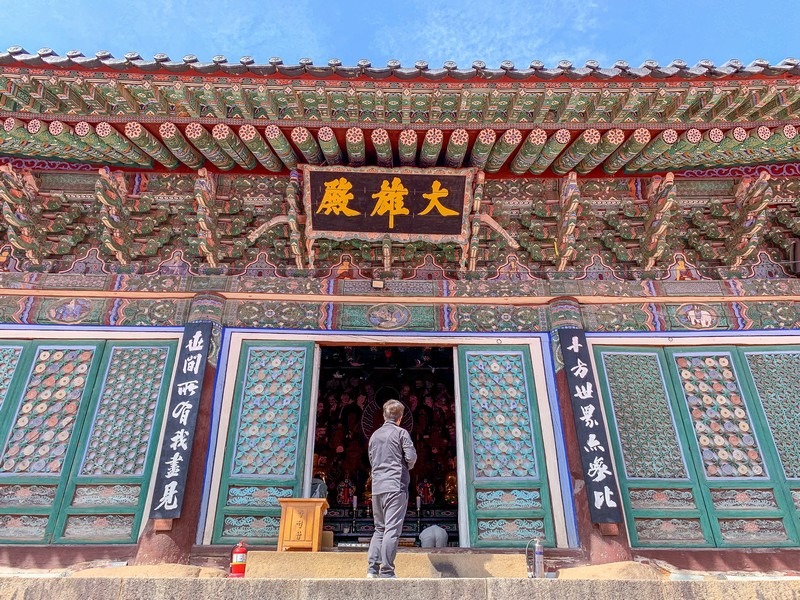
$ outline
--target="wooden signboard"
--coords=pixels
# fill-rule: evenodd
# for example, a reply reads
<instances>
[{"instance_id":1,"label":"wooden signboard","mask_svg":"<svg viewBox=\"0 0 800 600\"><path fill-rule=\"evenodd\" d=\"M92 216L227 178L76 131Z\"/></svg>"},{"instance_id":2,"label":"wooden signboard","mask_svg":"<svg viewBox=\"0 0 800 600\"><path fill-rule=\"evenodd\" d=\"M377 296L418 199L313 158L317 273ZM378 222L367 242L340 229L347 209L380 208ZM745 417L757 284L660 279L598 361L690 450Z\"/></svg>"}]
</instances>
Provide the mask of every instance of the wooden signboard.
<instances>
[{"instance_id":1,"label":"wooden signboard","mask_svg":"<svg viewBox=\"0 0 800 600\"><path fill-rule=\"evenodd\" d=\"M357 239L381 240L387 237L396 243L422 240L434 243L466 243L468 239L473 186L476 170L436 168L425 169L407 168L384 169L375 167L355 168L337 167L316 167L303 165L303 200L307 220L305 230L306 237L311 240L323 238L337 240Z\"/></svg>"}]
</instances>

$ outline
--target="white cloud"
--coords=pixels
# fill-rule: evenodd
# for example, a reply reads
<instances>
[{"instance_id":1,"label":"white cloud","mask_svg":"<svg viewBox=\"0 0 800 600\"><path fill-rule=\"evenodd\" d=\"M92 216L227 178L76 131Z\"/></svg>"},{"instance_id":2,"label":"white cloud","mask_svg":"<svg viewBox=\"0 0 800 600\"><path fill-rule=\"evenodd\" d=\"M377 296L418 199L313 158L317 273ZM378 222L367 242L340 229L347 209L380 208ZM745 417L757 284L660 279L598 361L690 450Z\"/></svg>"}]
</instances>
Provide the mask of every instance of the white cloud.
<instances>
[{"instance_id":1,"label":"white cloud","mask_svg":"<svg viewBox=\"0 0 800 600\"><path fill-rule=\"evenodd\" d=\"M594 2L578 0L541 0L534 2L519 0L509 0L498 6L481 0L471 0L439 6L428 1L416 0L404 7L404 14L384 25L376 36L376 41L381 52L388 55L394 54L407 63L419 59L428 60L432 66L439 66L444 60L454 60L466 68L474 60L483 60L490 66L497 66L501 60L512 60L520 68L526 67L531 60L541 60L550 66L565 58L576 62L602 58L593 30L596 25L597 13L603 10Z\"/></svg>"}]
</instances>

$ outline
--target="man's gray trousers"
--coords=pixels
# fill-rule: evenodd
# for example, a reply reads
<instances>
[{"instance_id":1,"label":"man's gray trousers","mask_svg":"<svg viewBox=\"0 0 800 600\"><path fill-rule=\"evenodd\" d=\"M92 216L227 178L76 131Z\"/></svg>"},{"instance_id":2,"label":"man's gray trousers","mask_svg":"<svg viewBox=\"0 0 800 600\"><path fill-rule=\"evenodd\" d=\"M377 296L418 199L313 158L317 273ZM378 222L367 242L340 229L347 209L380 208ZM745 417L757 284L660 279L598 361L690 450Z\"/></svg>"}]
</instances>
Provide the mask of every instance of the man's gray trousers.
<instances>
[{"instance_id":1,"label":"man's gray trousers","mask_svg":"<svg viewBox=\"0 0 800 600\"><path fill-rule=\"evenodd\" d=\"M393 577L395 573L395 567L394 563L408 503L408 492L404 490L376 494L372 495L372 504L375 529L370 544L368 554L368 572L383 577Z\"/></svg>"}]
</instances>

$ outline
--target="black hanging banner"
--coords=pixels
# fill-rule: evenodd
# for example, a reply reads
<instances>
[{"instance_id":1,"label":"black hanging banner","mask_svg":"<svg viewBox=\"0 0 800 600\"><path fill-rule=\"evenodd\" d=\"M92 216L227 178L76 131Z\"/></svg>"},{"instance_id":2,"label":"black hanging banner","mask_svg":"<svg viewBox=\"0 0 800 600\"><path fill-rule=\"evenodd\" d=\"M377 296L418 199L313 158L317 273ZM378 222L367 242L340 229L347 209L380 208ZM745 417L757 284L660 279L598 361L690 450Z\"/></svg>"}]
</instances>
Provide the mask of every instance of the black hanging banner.
<instances>
[{"instance_id":1,"label":"black hanging banner","mask_svg":"<svg viewBox=\"0 0 800 600\"><path fill-rule=\"evenodd\" d=\"M559 337L571 402L592 521L596 523L621 523L622 519L617 483L598 392L595 388L595 380L584 329L559 329Z\"/></svg>"},{"instance_id":2,"label":"black hanging banner","mask_svg":"<svg viewBox=\"0 0 800 600\"><path fill-rule=\"evenodd\" d=\"M174 519L180 517L192 448L204 377L212 332L212 323L192 322L185 325L181 346L179 351L177 368L170 394L160 458L157 465L157 473L150 519Z\"/></svg>"}]
</instances>

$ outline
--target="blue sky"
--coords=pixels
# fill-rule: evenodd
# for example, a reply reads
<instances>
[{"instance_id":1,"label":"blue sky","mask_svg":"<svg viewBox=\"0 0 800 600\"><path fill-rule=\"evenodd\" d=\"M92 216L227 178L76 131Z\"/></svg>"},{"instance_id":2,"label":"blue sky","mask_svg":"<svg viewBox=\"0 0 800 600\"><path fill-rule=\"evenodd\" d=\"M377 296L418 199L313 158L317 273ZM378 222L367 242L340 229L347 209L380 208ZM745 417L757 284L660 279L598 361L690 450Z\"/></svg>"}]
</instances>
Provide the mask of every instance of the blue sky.
<instances>
[{"instance_id":1,"label":"blue sky","mask_svg":"<svg viewBox=\"0 0 800 600\"><path fill-rule=\"evenodd\" d=\"M234 61L247 54L262 63L277 55L288 64L306 56L321 65L334 56L349 65L364 57L379 66L394 58L409 66L422 59L435 68L452 59L465 68L478 59L495 68L504 59L522 67L537 59L551 67L564 58L580 65L591 58L608 67L619 58L637 66L649 58L665 64L678 57L692 64L705 57L719 64L733 57L748 63L759 57L775 63L787 57L800 57L800 31L797 19L797 0L722 1L578 0L394 0L324 0L261 0L183 0L127 1L13 0L6 3L0 19L0 48L19 44L31 52L49 46L60 54L76 48L88 55L106 49L118 57L133 49L148 59L162 51L175 60L192 53L204 61L219 53Z\"/></svg>"}]
</instances>

